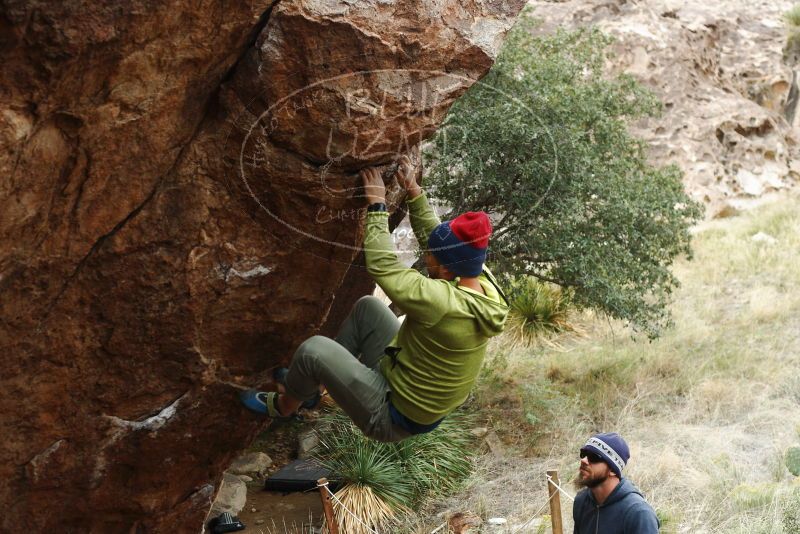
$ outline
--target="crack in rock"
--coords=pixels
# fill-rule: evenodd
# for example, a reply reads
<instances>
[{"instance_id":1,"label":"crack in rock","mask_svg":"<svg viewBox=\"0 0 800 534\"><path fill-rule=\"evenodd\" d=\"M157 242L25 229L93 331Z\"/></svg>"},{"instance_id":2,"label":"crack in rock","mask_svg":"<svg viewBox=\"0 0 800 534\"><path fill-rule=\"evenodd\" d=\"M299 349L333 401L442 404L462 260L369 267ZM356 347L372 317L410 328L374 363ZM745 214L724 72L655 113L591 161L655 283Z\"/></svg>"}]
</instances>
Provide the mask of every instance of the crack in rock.
<instances>
[{"instance_id":1,"label":"crack in rock","mask_svg":"<svg viewBox=\"0 0 800 534\"><path fill-rule=\"evenodd\" d=\"M263 276L270 273L272 270L268 267L262 265L258 265L250 269L244 271L240 271L233 267L228 269L224 276L226 283L234 276L246 280L256 277Z\"/></svg>"},{"instance_id":2,"label":"crack in rock","mask_svg":"<svg viewBox=\"0 0 800 534\"><path fill-rule=\"evenodd\" d=\"M157 414L140 421L134 421L126 420L116 416L104 415L103 417L109 420L117 426L132 431L147 430L152 431L156 431L164 426L177 412L177 408L181 401L190 393L188 391L169 405L160 410Z\"/></svg>"},{"instance_id":3,"label":"crack in rock","mask_svg":"<svg viewBox=\"0 0 800 534\"><path fill-rule=\"evenodd\" d=\"M177 409L181 402L191 393L187 391L174 401L162 409L156 414L139 421L132 421L111 415L103 415L102 417L110 421L114 426L108 438L100 445L91 479L92 486L96 487L106 472L107 462L105 454L106 449L118 442L123 435L141 430L147 430L151 432L156 432L165 425L177 414Z\"/></svg>"},{"instance_id":4,"label":"crack in rock","mask_svg":"<svg viewBox=\"0 0 800 534\"><path fill-rule=\"evenodd\" d=\"M255 266L248 268L241 266L241 263L252 265L256 262L250 260L244 260L244 262L239 262L240 270L232 265L227 263L218 264L215 268L216 273L218 277L228 283L234 278L238 278L244 281L248 281L252 279L264 276L272 272L273 268L267 265L255 264ZM225 247L235 252L235 248L229 244Z\"/></svg>"}]
</instances>

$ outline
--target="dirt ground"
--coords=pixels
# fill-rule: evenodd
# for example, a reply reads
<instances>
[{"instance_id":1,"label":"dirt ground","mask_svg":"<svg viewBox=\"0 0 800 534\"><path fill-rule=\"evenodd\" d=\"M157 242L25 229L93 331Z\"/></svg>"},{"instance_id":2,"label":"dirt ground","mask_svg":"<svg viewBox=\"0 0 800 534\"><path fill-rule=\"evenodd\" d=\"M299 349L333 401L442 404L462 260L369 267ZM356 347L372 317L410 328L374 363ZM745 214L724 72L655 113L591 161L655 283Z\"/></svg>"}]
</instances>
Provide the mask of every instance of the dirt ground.
<instances>
[{"instance_id":1,"label":"dirt ground","mask_svg":"<svg viewBox=\"0 0 800 534\"><path fill-rule=\"evenodd\" d=\"M245 508L239 513L239 519L246 525L246 532L261 534L307 534L312 526L318 528L322 525L322 507L319 491L285 493L264 490L264 479L257 478L247 484L247 502ZM319 415L318 411L304 412L302 421L297 420L273 423L259 436L248 450L252 452L264 452L274 461L268 472L268 476L273 474L298 457L298 438L301 433L311 428Z\"/></svg>"},{"instance_id":2,"label":"dirt ground","mask_svg":"<svg viewBox=\"0 0 800 534\"><path fill-rule=\"evenodd\" d=\"M239 513L239 518L246 526L246 531L261 534L268 534L288 532L293 533L309 533L309 526L317 527L321 526L322 508L319 492L315 490L303 493L293 493L285 494L264 490L262 484L248 486L247 506Z\"/></svg>"}]
</instances>

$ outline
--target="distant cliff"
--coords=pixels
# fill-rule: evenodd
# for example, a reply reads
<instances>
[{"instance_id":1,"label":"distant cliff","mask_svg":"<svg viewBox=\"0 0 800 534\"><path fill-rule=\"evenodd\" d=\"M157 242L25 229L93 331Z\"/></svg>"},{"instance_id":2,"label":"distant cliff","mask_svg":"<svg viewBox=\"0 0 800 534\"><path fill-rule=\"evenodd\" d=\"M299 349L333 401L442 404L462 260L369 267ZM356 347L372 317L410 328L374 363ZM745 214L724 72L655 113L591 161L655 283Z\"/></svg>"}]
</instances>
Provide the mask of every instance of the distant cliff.
<instances>
[{"instance_id":1,"label":"distant cliff","mask_svg":"<svg viewBox=\"0 0 800 534\"><path fill-rule=\"evenodd\" d=\"M543 20L542 31L548 32L559 26L597 25L617 39L611 50L611 69L630 73L657 93L665 104L664 116L636 124L633 129L650 144L652 157L660 163L676 163L684 170L687 189L693 197L709 205L708 215L714 216L744 205L769 192L796 186L800 178L800 163L797 143L800 118L795 112L797 79L795 61L783 59L787 30L782 17L795 3L791 1L716 0L708 3L685 0L572 0L564 2L533 1L535 16Z\"/></svg>"}]
</instances>

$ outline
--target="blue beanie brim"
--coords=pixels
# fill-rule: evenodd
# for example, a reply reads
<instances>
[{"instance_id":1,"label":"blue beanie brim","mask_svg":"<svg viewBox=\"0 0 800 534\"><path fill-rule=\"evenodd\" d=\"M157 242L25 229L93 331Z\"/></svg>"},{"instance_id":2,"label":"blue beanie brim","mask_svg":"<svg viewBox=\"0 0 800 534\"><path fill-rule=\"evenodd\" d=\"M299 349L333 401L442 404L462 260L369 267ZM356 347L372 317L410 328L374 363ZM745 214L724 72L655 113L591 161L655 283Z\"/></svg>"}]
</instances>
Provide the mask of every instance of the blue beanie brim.
<instances>
[{"instance_id":1,"label":"blue beanie brim","mask_svg":"<svg viewBox=\"0 0 800 534\"><path fill-rule=\"evenodd\" d=\"M590 451L602 457L612 471L616 473L618 477L622 478L622 472L630 457L629 447L622 437L615 433L602 433L591 436L586 443L581 449L581 451Z\"/></svg>"},{"instance_id":2,"label":"blue beanie brim","mask_svg":"<svg viewBox=\"0 0 800 534\"><path fill-rule=\"evenodd\" d=\"M432 253L440 263L457 276L472 277L478 276L482 272L487 253L487 248L477 248L468 243L462 242L451 229L449 220L438 225L431 233L428 240L428 251Z\"/></svg>"}]
</instances>

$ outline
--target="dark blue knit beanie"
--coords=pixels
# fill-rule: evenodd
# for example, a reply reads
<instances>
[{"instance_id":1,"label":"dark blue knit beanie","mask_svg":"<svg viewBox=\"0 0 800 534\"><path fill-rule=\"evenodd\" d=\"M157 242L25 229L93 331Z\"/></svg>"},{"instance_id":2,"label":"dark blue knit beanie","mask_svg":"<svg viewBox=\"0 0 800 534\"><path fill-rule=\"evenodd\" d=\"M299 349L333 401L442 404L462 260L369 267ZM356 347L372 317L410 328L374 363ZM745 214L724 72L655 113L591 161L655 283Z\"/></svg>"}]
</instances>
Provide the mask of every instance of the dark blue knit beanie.
<instances>
[{"instance_id":1,"label":"dark blue knit beanie","mask_svg":"<svg viewBox=\"0 0 800 534\"><path fill-rule=\"evenodd\" d=\"M489 239L492 232L491 222L485 212L467 212L450 221L446 221L438 225L431 233L428 240L429 251L435 256L440 263L457 276L470 277L478 276L482 271L483 265L486 259Z\"/></svg>"},{"instance_id":2,"label":"dark blue knit beanie","mask_svg":"<svg viewBox=\"0 0 800 534\"><path fill-rule=\"evenodd\" d=\"M623 438L618 433L600 433L594 435L588 439L586 443L580 450L595 453L604 459L612 471L616 473L618 477L622 478L622 471L630 457L629 447Z\"/></svg>"}]
</instances>

